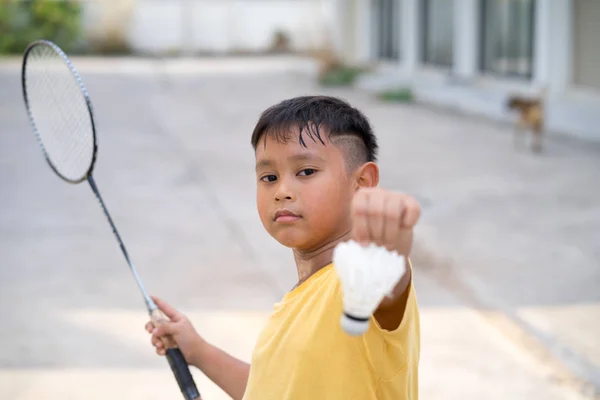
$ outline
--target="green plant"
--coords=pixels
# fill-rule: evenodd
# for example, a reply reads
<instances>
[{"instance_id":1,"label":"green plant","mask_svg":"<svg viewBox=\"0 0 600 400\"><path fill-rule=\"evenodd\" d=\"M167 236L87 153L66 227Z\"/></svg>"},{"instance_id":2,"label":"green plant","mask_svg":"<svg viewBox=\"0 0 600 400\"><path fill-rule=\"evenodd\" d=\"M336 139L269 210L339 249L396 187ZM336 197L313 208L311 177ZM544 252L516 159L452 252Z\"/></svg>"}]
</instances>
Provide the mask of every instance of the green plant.
<instances>
[{"instance_id":1,"label":"green plant","mask_svg":"<svg viewBox=\"0 0 600 400\"><path fill-rule=\"evenodd\" d=\"M355 81L361 74L365 72L365 69L358 67L343 66L331 70L326 72L321 76L319 80L321 85L326 86L347 86L352 85Z\"/></svg>"},{"instance_id":2,"label":"green plant","mask_svg":"<svg viewBox=\"0 0 600 400\"><path fill-rule=\"evenodd\" d=\"M66 51L71 51L76 46L81 34L81 27L80 23L81 7L78 1L70 0L57 1L49 0L0 0L0 54L17 54L22 53L28 44L34 40L43 39L51 40L61 47Z\"/></svg>"},{"instance_id":3,"label":"green plant","mask_svg":"<svg viewBox=\"0 0 600 400\"><path fill-rule=\"evenodd\" d=\"M413 91L409 88L397 88L383 91L379 93L377 97L381 100L387 102L409 103L413 102L415 97Z\"/></svg>"}]
</instances>

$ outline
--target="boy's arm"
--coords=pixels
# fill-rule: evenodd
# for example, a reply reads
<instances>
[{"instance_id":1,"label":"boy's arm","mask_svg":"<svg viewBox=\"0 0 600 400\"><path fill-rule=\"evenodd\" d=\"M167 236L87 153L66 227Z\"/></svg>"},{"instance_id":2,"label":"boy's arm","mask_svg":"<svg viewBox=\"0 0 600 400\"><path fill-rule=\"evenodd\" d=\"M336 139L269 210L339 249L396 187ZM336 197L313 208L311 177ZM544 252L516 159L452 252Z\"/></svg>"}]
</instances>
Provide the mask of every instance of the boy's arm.
<instances>
[{"instance_id":1,"label":"boy's arm","mask_svg":"<svg viewBox=\"0 0 600 400\"><path fill-rule=\"evenodd\" d=\"M190 363L198 368L210 379L229 395L233 400L241 400L245 391L249 375L250 365L230 355L218 348L205 342L203 346L199 349L198 356Z\"/></svg>"},{"instance_id":2,"label":"boy's arm","mask_svg":"<svg viewBox=\"0 0 600 400\"><path fill-rule=\"evenodd\" d=\"M410 264L410 260L407 259L407 267L406 272L394 289L390 297L385 297L378 307L374 314L374 317L382 328L389 331L394 331L399 327L404 317L405 312L410 292L409 288L412 277L412 268Z\"/></svg>"}]
</instances>

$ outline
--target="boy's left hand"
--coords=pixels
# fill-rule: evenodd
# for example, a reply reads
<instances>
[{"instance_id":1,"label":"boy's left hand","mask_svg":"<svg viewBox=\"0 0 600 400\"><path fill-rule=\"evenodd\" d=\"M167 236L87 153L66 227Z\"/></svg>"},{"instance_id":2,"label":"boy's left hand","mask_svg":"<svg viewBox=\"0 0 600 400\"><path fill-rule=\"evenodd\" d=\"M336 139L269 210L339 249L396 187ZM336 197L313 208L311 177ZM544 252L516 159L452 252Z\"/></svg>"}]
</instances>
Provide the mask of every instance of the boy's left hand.
<instances>
[{"instance_id":1,"label":"boy's left hand","mask_svg":"<svg viewBox=\"0 0 600 400\"><path fill-rule=\"evenodd\" d=\"M356 192L352 205L353 240L363 244L374 243L384 247L391 251L396 251L400 254L408 257L412 248L413 240L413 228L419 219L421 211L419 204L416 199L408 195L388 191L377 187L371 188L362 188Z\"/></svg>"}]
</instances>

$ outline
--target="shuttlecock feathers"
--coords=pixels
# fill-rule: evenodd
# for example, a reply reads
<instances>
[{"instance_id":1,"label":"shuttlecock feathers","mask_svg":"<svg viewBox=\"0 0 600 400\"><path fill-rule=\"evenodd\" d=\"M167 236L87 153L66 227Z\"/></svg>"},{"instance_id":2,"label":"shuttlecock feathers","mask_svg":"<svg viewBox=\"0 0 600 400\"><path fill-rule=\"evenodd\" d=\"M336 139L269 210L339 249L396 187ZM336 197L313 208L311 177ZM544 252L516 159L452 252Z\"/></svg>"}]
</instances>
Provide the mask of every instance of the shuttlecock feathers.
<instances>
[{"instance_id":1,"label":"shuttlecock feathers","mask_svg":"<svg viewBox=\"0 0 600 400\"><path fill-rule=\"evenodd\" d=\"M368 329L369 319L386 295L390 295L393 289L404 274L406 269L404 257L395 252L389 251L383 247L373 244L363 246L353 240L339 244L334 250L333 263L341 284L343 295L343 302L344 314L341 321L342 326L347 333L355 335L360 334Z\"/></svg>"}]
</instances>

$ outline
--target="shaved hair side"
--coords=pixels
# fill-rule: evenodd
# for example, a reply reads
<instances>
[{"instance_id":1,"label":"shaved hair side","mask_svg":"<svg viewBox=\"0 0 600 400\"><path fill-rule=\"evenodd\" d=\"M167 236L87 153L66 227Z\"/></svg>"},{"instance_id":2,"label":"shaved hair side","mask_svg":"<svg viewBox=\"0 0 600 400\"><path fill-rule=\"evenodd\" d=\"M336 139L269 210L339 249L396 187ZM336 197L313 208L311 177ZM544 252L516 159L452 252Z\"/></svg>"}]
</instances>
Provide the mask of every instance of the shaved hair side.
<instances>
[{"instance_id":1,"label":"shaved hair side","mask_svg":"<svg viewBox=\"0 0 600 400\"><path fill-rule=\"evenodd\" d=\"M368 155L368 151L362 139L354 135L338 135L336 136L330 136L330 140L332 144L339 148L342 152L345 160L347 172L350 174L354 172L357 168L366 163L369 162Z\"/></svg>"}]
</instances>

